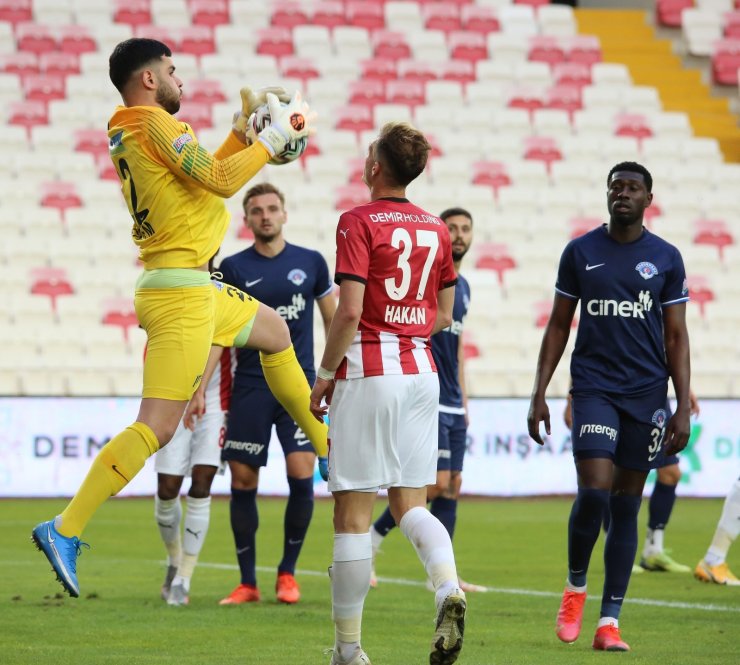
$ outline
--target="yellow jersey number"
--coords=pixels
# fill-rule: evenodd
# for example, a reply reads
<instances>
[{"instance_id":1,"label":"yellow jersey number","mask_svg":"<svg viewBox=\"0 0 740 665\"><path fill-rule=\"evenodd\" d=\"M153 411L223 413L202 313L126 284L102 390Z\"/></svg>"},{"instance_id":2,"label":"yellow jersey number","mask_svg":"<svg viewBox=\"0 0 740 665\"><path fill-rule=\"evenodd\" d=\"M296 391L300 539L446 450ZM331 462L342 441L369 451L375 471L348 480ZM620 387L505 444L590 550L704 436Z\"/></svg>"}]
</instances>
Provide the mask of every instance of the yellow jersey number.
<instances>
[{"instance_id":1,"label":"yellow jersey number","mask_svg":"<svg viewBox=\"0 0 740 665\"><path fill-rule=\"evenodd\" d=\"M148 208L141 210L138 209L138 201L134 183L130 168L125 159L122 158L118 160L118 166L121 176L123 193L128 204L130 213L134 221L134 227L132 230L132 235L135 240L141 240L152 236L155 232L150 222L146 221L149 212Z\"/></svg>"}]
</instances>

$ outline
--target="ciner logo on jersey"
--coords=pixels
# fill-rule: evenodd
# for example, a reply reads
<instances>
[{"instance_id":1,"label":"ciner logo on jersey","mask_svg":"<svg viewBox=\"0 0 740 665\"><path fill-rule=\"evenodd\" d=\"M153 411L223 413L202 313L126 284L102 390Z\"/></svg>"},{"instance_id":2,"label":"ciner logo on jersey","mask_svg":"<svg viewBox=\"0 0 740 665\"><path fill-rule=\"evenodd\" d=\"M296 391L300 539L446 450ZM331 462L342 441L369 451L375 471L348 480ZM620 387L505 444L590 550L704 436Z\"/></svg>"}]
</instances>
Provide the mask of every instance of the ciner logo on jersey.
<instances>
[{"instance_id":1,"label":"ciner logo on jersey","mask_svg":"<svg viewBox=\"0 0 740 665\"><path fill-rule=\"evenodd\" d=\"M306 299L299 293L292 296L292 304L288 305L279 306L275 308L276 312L287 321L296 320L300 319L300 313L306 309Z\"/></svg>"},{"instance_id":2,"label":"ciner logo on jersey","mask_svg":"<svg viewBox=\"0 0 740 665\"><path fill-rule=\"evenodd\" d=\"M653 302L649 291L640 291L638 302L625 300L621 301L602 299L594 299L589 301L586 306L588 313L593 316L619 316L623 318L645 318L644 313L649 312L652 308Z\"/></svg>"}]
</instances>

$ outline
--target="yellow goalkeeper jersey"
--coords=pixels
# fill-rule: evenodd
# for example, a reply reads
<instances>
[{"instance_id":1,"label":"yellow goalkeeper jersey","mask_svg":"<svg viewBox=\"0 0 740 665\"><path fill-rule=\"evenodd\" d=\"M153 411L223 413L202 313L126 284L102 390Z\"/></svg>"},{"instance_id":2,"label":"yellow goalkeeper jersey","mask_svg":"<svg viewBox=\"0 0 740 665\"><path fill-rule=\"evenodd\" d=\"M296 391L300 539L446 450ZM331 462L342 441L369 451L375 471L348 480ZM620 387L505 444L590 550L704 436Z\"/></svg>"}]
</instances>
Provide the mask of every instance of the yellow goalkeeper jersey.
<instances>
[{"instance_id":1,"label":"yellow goalkeeper jersey","mask_svg":"<svg viewBox=\"0 0 740 665\"><path fill-rule=\"evenodd\" d=\"M169 268L194 268L204 265L218 251L231 218L222 199L233 195L266 164L271 155L259 142L246 148L232 133L213 155L200 146L191 128L160 107L141 106L133 107L118 106L109 122L108 130L110 155L121 181L122 191L133 220L132 237L140 250L140 258L146 269Z\"/></svg>"}]
</instances>

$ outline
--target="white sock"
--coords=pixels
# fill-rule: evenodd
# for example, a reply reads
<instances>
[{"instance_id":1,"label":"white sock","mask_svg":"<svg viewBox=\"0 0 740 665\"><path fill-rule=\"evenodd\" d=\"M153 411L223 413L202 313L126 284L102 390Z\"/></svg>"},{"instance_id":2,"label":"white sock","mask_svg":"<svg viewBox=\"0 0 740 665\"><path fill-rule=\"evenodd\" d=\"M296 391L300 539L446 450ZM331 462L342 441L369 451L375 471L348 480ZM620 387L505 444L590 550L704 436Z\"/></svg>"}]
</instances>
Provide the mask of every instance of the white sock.
<instances>
[{"instance_id":1,"label":"white sock","mask_svg":"<svg viewBox=\"0 0 740 665\"><path fill-rule=\"evenodd\" d=\"M715 566L724 563L730 547L740 532L740 478L734 483L723 505L723 510L710 546L704 558L706 563L711 566Z\"/></svg>"},{"instance_id":2,"label":"white sock","mask_svg":"<svg viewBox=\"0 0 740 665\"><path fill-rule=\"evenodd\" d=\"M372 548L370 532L361 534L347 533L339 533L334 535L333 561L330 571L332 594L332 613L335 626L336 643L343 660L345 659L344 651L352 652L360 644L362 616L365 598L369 590L372 558Z\"/></svg>"},{"instance_id":3,"label":"white sock","mask_svg":"<svg viewBox=\"0 0 740 665\"><path fill-rule=\"evenodd\" d=\"M578 593L586 593L587 589L587 585L579 586L573 585L566 577L566 588L570 591Z\"/></svg>"},{"instance_id":4,"label":"white sock","mask_svg":"<svg viewBox=\"0 0 740 665\"><path fill-rule=\"evenodd\" d=\"M177 575L184 578L190 579L202 548L209 528L211 497L197 498L186 496L186 503L187 509L184 523L183 546L183 554Z\"/></svg>"},{"instance_id":5,"label":"white sock","mask_svg":"<svg viewBox=\"0 0 740 665\"><path fill-rule=\"evenodd\" d=\"M155 495L155 519L157 523L161 537L168 553L168 565L177 567L180 564L182 552L180 530L180 524L182 511L179 497L169 500L164 500Z\"/></svg>"},{"instance_id":6,"label":"white sock","mask_svg":"<svg viewBox=\"0 0 740 665\"><path fill-rule=\"evenodd\" d=\"M441 602L448 593L457 587L457 573L452 545L448 532L438 519L431 514L425 507L414 507L405 513L400 522L399 527L403 533L412 544L424 566L426 573L431 580L435 590L437 605Z\"/></svg>"},{"instance_id":7,"label":"white sock","mask_svg":"<svg viewBox=\"0 0 740 665\"><path fill-rule=\"evenodd\" d=\"M620 627L619 626L618 619L611 617L601 617L597 624L597 629L607 625L612 625L616 628Z\"/></svg>"},{"instance_id":8,"label":"white sock","mask_svg":"<svg viewBox=\"0 0 740 665\"><path fill-rule=\"evenodd\" d=\"M372 548L373 556L380 548L381 544L385 537L381 534L371 525L370 532Z\"/></svg>"},{"instance_id":9,"label":"white sock","mask_svg":"<svg viewBox=\"0 0 740 665\"><path fill-rule=\"evenodd\" d=\"M646 532L645 542L643 550L643 556L645 557L655 555L663 552L664 546L664 529L657 529L653 530L648 528Z\"/></svg>"},{"instance_id":10,"label":"white sock","mask_svg":"<svg viewBox=\"0 0 740 665\"><path fill-rule=\"evenodd\" d=\"M185 577L178 574L173 579L171 586L174 587L180 585L184 587L187 594L190 590L190 577Z\"/></svg>"}]
</instances>

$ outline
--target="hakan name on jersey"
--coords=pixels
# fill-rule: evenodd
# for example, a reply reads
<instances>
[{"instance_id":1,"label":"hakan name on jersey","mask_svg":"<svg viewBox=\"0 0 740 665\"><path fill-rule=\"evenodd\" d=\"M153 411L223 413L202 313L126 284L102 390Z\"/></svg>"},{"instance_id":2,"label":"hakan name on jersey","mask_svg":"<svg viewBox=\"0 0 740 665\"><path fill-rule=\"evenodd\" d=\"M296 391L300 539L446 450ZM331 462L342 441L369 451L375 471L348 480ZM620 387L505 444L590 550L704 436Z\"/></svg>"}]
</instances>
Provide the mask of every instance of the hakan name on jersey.
<instances>
[{"instance_id":1,"label":"hakan name on jersey","mask_svg":"<svg viewBox=\"0 0 740 665\"><path fill-rule=\"evenodd\" d=\"M300 313L306 309L306 301L302 294L299 293L292 296L292 304L288 305L282 305L275 308L276 312L287 321L296 320L300 319Z\"/></svg>"},{"instance_id":2,"label":"hakan name on jersey","mask_svg":"<svg viewBox=\"0 0 740 665\"><path fill-rule=\"evenodd\" d=\"M644 313L651 310L653 302L649 291L640 291L639 298L637 302L625 300L621 301L600 299L596 299L590 300L587 304L587 312L593 316L619 316L625 318L645 318Z\"/></svg>"},{"instance_id":3,"label":"hakan name on jersey","mask_svg":"<svg viewBox=\"0 0 740 665\"><path fill-rule=\"evenodd\" d=\"M426 310L421 307L400 306L392 305L387 305L385 312L385 323L415 324L426 325Z\"/></svg>"}]
</instances>

